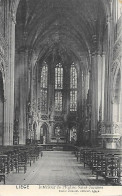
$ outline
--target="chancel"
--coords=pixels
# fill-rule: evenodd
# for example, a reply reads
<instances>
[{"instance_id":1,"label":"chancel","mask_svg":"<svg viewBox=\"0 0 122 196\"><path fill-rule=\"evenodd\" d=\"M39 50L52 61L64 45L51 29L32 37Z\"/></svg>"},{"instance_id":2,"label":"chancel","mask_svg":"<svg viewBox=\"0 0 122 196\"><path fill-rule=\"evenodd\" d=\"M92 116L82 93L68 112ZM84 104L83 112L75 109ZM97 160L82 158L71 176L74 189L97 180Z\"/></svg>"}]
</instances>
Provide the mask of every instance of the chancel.
<instances>
[{"instance_id":1,"label":"chancel","mask_svg":"<svg viewBox=\"0 0 122 196\"><path fill-rule=\"evenodd\" d=\"M26 188L27 184L66 185L122 185L122 77L122 9L122 2L118 0L12 0L0 0L0 184L20 184L16 187L22 188Z\"/></svg>"}]
</instances>

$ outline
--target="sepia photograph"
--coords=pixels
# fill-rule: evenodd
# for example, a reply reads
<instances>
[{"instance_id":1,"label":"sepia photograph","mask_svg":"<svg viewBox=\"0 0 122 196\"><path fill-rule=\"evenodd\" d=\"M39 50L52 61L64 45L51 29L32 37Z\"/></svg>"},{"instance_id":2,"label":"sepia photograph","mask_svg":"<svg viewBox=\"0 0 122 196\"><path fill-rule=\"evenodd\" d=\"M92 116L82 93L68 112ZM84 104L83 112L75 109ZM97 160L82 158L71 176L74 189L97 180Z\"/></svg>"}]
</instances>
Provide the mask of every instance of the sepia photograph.
<instances>
[{"instance_id":1,"label":"sepia photograph","mask_svg":"<svg viewBox=\"0 0 122 196\"><path fill-rule=\"evenodd\" d=\"M122 182L122 66L122 0L0 0L0 196L3 196L2 191L8 185L13 185L14 189L18 190L30 190L32 185L38 186L38 190L56 190L63 193L67 192L76 193L97 193L104 188L108 189L113 186L121 190ZM119 191L116 195L122 196Z\"/></svg>"}]
</instances>

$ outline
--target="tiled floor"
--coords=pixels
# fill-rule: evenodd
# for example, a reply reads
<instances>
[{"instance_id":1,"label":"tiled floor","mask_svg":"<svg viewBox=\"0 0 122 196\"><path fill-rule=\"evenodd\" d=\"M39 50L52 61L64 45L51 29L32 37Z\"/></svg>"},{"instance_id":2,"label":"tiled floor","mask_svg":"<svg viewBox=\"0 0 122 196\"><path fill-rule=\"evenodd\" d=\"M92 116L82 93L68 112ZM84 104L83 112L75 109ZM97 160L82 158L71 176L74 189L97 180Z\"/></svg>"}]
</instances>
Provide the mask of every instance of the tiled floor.
<instances>
[{"instance_id":1,"label":"tiled floor","mask_svg":"<svg viewBox=\"0 0 122 196\"><path fill-rule=\"evenodd\" d=\"M27 184L34 185L38 184L43 185L43 184L50 185L104 185L104 179L100 178L97 182L94 174L93 176L90 171L89 168L84 169L82 162L81 164L77 162L76 158L72 152L60 151L44 151L43 153L43 157L38 159L39 160L34 163L33 162L31 168L28 164L27 173L26 171L25 175L22 169L19 174L15 172L11 173L6 176L6 184L10 185L21 184Z\"/></svg>"}]
</instances>

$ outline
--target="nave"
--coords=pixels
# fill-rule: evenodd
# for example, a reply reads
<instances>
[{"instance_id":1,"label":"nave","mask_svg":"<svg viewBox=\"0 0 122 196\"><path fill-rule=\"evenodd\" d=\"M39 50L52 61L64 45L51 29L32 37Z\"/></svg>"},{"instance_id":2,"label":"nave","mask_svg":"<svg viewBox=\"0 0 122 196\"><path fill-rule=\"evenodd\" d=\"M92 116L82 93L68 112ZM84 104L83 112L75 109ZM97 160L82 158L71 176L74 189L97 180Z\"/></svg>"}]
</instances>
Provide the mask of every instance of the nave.
<instances>
[{"instance_id":1,"label":"nave","mask_svg":"<svg viewBox=\"0 0 122 196\"><path fill-rule=\"evenodd\" d=\"M31 167L28 165L26 173L24 174L23 170L20 170L19 174L15 172L10 173L6 178L6 185L14 185L23 184L28 185L26 184L33 185L83 185L105 185L105 181L101 176L97 182L96 177L97 176L92 174L90 169L87 167L84 169L83 163L79 163L74 155L71 151L44 151L43 153L43 157L40 156L38 160L34 163L33 162Z\"/></svg>"},{"instance_id":2,"label":"nave","mask_svg":"<svg viewBox=\"0 0 122 196\"><path fill-rule=\"evenodd\" d=\"M67 144L67 145L61 144L55 145L49 144L51 145L23 145L11 147L12 146L6 147L1 147L0 154L0 184L13 185L28 185L26 184L33 185L39 184L42 185L99 185L114 185L118 186L122 185L122 153L121 149L103 149L99 147L90 148L88 147L79 147L72 145Z\"/></svg>"},{"instance_id":3,"label":"nave","mask_svg":"<svg viewBox=\"0 0 122 196\"><path fill-rule=\"evenodd\" d=\"M49 184L100 185L109 185L110 181L116 185L122 185L122 0L0 0L0 177L1 183L8 184ZM67 151L62 148L71 145L75 150L68 149ZM41 155L40 146L46 146L42 150L44 155L41 159ZM60 152L55 150L60 146ZM47 149L50 145L51 149Z\"/></svg>"}]
</instances>

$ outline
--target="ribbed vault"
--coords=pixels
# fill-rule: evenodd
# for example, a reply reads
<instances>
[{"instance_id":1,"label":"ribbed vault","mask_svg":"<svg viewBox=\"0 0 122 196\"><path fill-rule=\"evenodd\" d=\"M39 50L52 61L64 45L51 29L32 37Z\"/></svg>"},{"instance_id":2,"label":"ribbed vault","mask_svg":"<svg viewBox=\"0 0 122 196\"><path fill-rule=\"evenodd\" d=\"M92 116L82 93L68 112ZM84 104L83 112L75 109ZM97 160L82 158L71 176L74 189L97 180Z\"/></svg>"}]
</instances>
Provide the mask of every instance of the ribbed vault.
<instances>
[{"instance_id":1,"label":"ribbed vault","mask_svg":"<svg viewBox=\"0 0 122 196\"><path fill-rule=\"evenodd\" d=\"M21 0L18 7L17 16L17 23L16 27L18 34L16 31L17 43L16 49L17 48L21 47L22 42L27 47L31 48L36 51L38 58L44 57L46 58L51 55L55 56L59 55L63 59L67 57L80 58L80 54L83 52L89 53L89 51L92 51L94 47L93 44L93 37L95 34L97 43L97 49L99 46L103 47L102 45L104 37L105 28L106 20L106 8L104 4L104 0L69 0L59 0L61 1L54 0L48 1L50 0ZM24 15L22 16L23 11L24 9ZM21 31L21 36L19 35Z\"/></svg>"}]
</instances>

